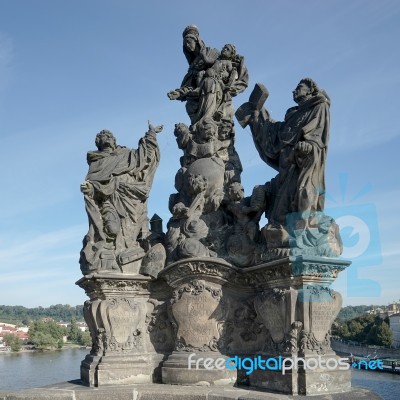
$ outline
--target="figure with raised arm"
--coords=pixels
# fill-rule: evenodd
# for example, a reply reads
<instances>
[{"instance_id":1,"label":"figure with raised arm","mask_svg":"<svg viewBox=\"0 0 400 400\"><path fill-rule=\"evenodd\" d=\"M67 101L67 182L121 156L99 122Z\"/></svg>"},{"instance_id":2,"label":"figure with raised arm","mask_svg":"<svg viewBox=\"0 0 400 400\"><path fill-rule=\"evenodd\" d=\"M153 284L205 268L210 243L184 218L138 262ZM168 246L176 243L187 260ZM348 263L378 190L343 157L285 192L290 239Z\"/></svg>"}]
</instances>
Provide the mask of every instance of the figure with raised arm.
<instances>
[{"instance_id":1,"label":"figure with raised arm","mask_svg":"<svg viewBox=\"0 0 400 400\"><path fill-rule=\"evenodd\" d=\"M155 127L149 123L149 128L146 134L141 138L137 149L131 149L117 145L114 135L109 130L103 130L97 134L95 141L98 151L88 151L87 160L89 167L89 171L81 187L89 220L89 230L84 239L80 260L82 272L86 273L96 270L113 270L121 272L124 265L144 257L145 253L139 242L149 235L147 209L147 202L155 172L160 160L160 153L156 137L158 133L162 131L162 126Z\"/></svg>"}]
</instances>

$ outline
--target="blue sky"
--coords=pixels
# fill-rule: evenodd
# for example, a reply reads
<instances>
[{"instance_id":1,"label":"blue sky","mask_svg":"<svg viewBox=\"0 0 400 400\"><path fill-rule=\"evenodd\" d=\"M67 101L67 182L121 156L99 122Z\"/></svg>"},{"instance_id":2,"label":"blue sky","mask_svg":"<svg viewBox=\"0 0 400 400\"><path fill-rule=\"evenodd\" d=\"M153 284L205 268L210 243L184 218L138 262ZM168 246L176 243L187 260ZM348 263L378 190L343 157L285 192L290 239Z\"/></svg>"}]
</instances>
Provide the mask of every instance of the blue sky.
<instances>
[{"instance_id":1,"label":"blue sky","mask_svg":"<svg viewBox=\"0 0 400 400\"><path fill-rule=\"evenodd\" d=\"M182 103L168 100L166 92L179 86L187 66L182 50L181 32L188 24L196 24L206 45L221 49L225 43L233 43L246 60L250 76L249 89L234 99L236 108L245 101L256 81L265 84L271 94L266 104L275 119L282 119L287 108L293 106L291 92L302 77L310 76L331 96L331 134L326 175L328 195L326 211L343 222L342 231L346 246L343 256L354 261L348 272L340 275L334 287L343 294L345 304L386 304L400 298L399 280L399 169L400 129L395 119L399 110L400 70L399 66L400 4L397 0L298 1L226 0L191 3L186 1L62 0L2 0L0 4L0 122L3 147L0 172L0 304L33 306L57 304L82 304L86 298L84 291L73 284L81 277L78 261L82 238L87 230L87 219L79 186L87 173L86 151L94 149L94 136L102 129L112 130L121 146L136 147L139 137L147 130L147 120L165 127L159 138L162 157L150 197L149 213L161 215L165 225L170 216L167 206L180 156L173 133L174 123L189 122ZM246 194L250 194L253 186L273 178L274 172L258 157L248 127L245 131L236 125L236 147L244 167L242 179Z\"/></svg>"}]
</instances>

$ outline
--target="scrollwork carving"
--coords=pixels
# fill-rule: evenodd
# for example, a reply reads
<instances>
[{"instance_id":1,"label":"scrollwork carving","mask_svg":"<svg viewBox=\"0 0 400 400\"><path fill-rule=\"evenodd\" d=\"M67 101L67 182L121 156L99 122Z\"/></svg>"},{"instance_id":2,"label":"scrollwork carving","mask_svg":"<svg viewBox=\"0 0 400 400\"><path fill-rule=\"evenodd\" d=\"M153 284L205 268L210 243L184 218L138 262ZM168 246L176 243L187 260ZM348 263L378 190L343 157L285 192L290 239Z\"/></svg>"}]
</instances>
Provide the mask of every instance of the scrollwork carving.
<instances>
[{"instance_id":1,"label":"scrollwork carving","mask_svg":"<svg viewBox=\"0 0 400 400\"><path fill-rule=\"evenodd\" d=\"M306 351L308 350L319 355L323 355L330 351L331 351L330 338L330 333L328 332L325 337L323 341L318 341L313 333L314 332L309 332L302 330L300 334L300 346L299 350L301 355L305 355Z\"/></svg>"}]
</instances>

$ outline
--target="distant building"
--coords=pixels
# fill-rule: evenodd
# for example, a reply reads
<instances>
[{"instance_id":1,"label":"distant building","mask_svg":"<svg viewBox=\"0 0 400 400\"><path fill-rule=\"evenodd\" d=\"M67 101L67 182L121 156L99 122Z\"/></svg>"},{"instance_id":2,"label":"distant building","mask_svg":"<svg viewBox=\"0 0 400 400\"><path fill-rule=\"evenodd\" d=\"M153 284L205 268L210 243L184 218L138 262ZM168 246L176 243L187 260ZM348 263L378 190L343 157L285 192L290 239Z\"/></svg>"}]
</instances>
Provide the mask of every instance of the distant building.
<instances>
[{"instance_id":1,"label":"distant building","mask_svg":"<svg viewBox=\"0 0 400 400\"><path fill-rule=\"evenodd\" d=\"M392 315L396 314L400 312L400 305L397 303L392 303L387 306L387 311L389 316Z\"/></svg>"},{"instance_id":2,"label":"distant building","mask_svg":"<svg viewBox=\"0 0 400 400\"><path fill-rule=\"evenodd\" d=\"M29 337L28 332L28 328L26 327L17 328L16 325L1 323L0 324L0 343L3 343L3 340L4 336L11 334L19 337L24 343L28 341Z\"/></svg>"},{"instance_id":3,"label":"distant building","mask_svg":"<svg viewBox=\"0 0 400 400\"><path fill-rule=\"evenodd\" d=\"M389 316L390 326L393 336L393 346L396 347L400 347L400 313L396 313Z\"/></svg>"},{"instance_id":4,"label":"distant building","mask_svg":"<svg viewBox=\"0 0 400 400\"><path fill-rule=\"evenodd\" d=\"M3 330L7 331L12 330L16 330L16 325L4 323L0 322L0 332L4 331Z\"/></svg>"},{"instance_id":5,"label":"distant building","mask_svg":"<svg viewBox=\"0 0 400 400\"><path fill-rule=\"evenodd\" d=\"M396 314L400 312L400 304L398 303L392 303L387 306L379 307L375 307L365 312L368 314L375 315L377 315L383 319L392 315Z\"/></svg>"},{"instance_id":6,"label":"distant building","mask_svg":"<svg viewBox=\"0 0 400 400\"><path fill-rule=\"evenodd\" d=\"M77 322L77 325L79 329L83 332L88 331L88 327L86 323L84 322Z\"/></svg>"}]
</instances>

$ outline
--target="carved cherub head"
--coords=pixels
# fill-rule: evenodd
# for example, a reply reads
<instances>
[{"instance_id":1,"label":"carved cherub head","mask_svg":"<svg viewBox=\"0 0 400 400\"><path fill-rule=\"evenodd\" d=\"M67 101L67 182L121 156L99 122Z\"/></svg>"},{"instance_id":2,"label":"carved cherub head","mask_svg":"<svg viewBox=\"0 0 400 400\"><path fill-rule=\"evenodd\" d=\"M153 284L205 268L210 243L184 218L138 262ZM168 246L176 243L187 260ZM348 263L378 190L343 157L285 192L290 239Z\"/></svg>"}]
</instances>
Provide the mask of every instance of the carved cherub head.
<instances>
[{"instance_id":1,"label":"carved cherub head","mask_svg":"<svg viewBox=\"0 0 400 400\"><path fill-rule=\"evenodd\" d=\"M193 195L200 193L205 191L207 187L207 178L199 174L189 174L188 179L188 192Z\"/></svg>"},{"instance_id":2,"label":"carved cherub head","mask_svg":"<svg viewBox=\"0 0 400 400\"><path fill-rule=\"evenodd\" d=\"M218 126L215 121L211 118L206 117L197 126L197 133L196 137L201 140L199 141L205 142L209 141L209 140L217 137L218 127Z\"/></svg>"},{"instance_id":3,"label":"carved cherub head","mask_svg":"<svg viewBox=\"0 0 400 400\"><path fill-rule=\"evenodd\" d=\"M240 182L233 182L229 187L228 192L229 198L233 201L241 201L244 197L244 189Z\"/></svg>"},{"instance_id":4,"label":"carved cherub head","mask_svg":"<svg viewBox=\"0 0 400 400\"><path fill-rule=\"evenodd\" d=\"M188 208L181 202L179 202L173 206L172 209L172 213L175 219L177 219L186 218L187 216Z\"/></svg>"},{"instance_id":5,"label":"carved cherub head","mask_svg":"<svg viewBox=\"0 0 400 400\"><path fill-rule=\"evenodd\" d=\"M236 49L235 45L231 44L225 44L221 52L221 57L222 59L233 60L236 55Z\"/></svg>"},{"instance_id":6,"label":"carved cherub head","mask_svg":"<svg viewBox=\"0 0 400 400\"><path fill-rule=\"evenodd\" d=\"M234 136L234 130L232 121L224 119L222 119L218 130L218 138L221 140L226 140Z\"/></svg>"}]
</instances>

